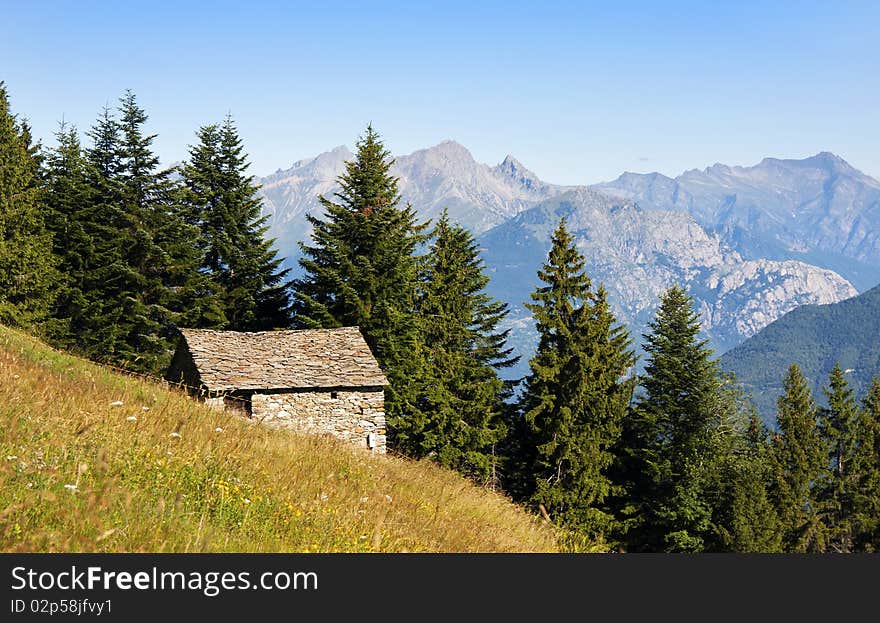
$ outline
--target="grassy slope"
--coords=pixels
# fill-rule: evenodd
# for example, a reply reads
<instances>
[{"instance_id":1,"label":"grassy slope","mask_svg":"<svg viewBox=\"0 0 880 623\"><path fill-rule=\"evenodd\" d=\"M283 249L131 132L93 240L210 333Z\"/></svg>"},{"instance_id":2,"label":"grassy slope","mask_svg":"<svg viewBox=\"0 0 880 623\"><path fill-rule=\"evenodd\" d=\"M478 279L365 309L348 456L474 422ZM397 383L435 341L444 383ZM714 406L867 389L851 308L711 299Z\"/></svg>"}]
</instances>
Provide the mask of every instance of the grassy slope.
<instances>
[{"instance_id":1,"label":"grassy slope","mask_svg":"<svg viewBox=\"0 0 880 623\"><path fill-rule=\"evenodd\" d=\"M155 382L123 376L55 350L26 335L0 327L0 551L134 551L157 552L235 551L361 552L380 551L556 551L554 535L509 501L429 463L374 456L326 438L304 437L264 428L226 414L210 410Z\"/></svg>"}]
</instances>

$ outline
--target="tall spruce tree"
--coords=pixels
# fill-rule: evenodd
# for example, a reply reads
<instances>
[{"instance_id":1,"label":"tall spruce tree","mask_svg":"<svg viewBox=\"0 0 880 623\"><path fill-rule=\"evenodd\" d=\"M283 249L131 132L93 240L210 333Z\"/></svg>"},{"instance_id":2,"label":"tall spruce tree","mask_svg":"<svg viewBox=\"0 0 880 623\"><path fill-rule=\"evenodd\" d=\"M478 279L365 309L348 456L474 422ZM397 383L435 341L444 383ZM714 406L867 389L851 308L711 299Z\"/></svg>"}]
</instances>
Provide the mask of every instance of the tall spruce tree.
<instances>
[{"instance_id":1,"label":"tall spruce tree","mask_svg":"<svg viewBox=\"0 0 880 623\"><path fill-rule=\"evenodd\" d=\"M622 419L633 389L624 376L635 361L627 332L617 324L608 306L604 289L592 290L590 278L584 273L584 261L562 219L553 235L551 250L538 275L543 284L536 289L527 308L533 312L539 337L538 350L529 362L530 374L526 377L520 407L526 425L525 454L531 477L528 491L531 505L541 506L550 517L576 534L592 539L603 539L610 530L612 518L604 505L612 486L607 472L613 461L612 449L619 436Z\"/></svg>"},{"instance_id":2,"label":"tall spruce tree","mask_svg":"<svg viewBox=\"0 0 880 623\"><path fill-rule=\"evenodd\" d=\"M455 469L476 480L496 486L498 479L498 444L506 432L504 418L506 407L504 400L512 393L510 385L499 378L497 370L514 365L518 359L506 345L508 332L497 329L508 313L507 306L484 293L489 281L474 237L464 227L450 223L445 209L432 233L433 243L426 257L421 274L417 311L422 327L425 363L416 414L402 423L406 433L399 432L398 439L405 442L405 453L416 457L429 456L442 465Z\"/></svg>"},{"instance_id":3,"label":"tall spruce tree","mask_svg":"<svg viewBox=\"0 0 880 623\"><path fill-rule=\"evenodd\" d=\"M853 461L854 471L857 475L853 499L854 513L854 538L853 549L857 551L880 552L880 378L875 376L869 389L862 403L857 426L857 446Z\"/></svg>"},{"instance_id":4,"label":"tall spruce tree","mask_svg":"<svg viewBox=\"0 0 880 623\"><path fill-rule=\"evenodd\" d=\"M782 551L782 539L776 510L770 497L771 480L773 476L770 459L771 447L769 433L751 405L745 407L741 390L730 382L725 386L722 396L722 410L735 415L730 424L736 428L728 433L722 427L716 439L728 447L721 447L719 467L716 473L717 484L712 501L714 509L713 522L715 537L708 542L708 550L752 553L776 553ZM744 430L738 430L743 413L748 413Z\"/></svg>"},{"instance_id":5,"label":"tall spruce tree","mask_svg":"<svg viewBox=\"0 0 880 623\"><path fill-rule=\"evenodd\" d=\"M793 363L789 368L783 383L784 394L779 397L777 418L778 432L773 438L772 462L774 471L772 497L779 518L784 550L791 552L824 551L826 544L825 530L821 523L817 501L815 487L826 466L826 457L817 426L817 409L807 382L797 365Z\"/></svg>"},{"instance_id":6,"label":"tall spruce tree","mask_svg":"<svg viewBox=\"0 0 880 623\"><path fill-rule=\"evenodd\" d=\"M336 201L319 197L326 216L307 215L313 228L311 245L302 243L303 258L299 261L305 275L294 282L294 325L303 328L358 326L390 382L385 394L390 446L406 449L409 443L406 420L415 416L422 357L418 322L414 314L418 274L417 246L424 241L427 224L418 223L411 205L401 207L397 179L389 173L393 160L371 125L358 141L356 158L346 164L346 171L339 178L340 191L334 194Z\"/></svg>"},{"instance_id":7,"label":"tall spruce tree","mask_svg":"<svg viewBox=\"0 0 880 623\"><path fill-rule=\"evenodd\" d=\"M80 222L90 238L92 246L89 253L83 256L89 263L83 267L84 285L84 304L79 322L75 320L71 326L71 336L76 350L93 359L126 365L124 356L127 321L123 302L135 288L130 267L126 264L124 252L129 239L127 234L130 226L124 209L120 179L123 169L120 125L109 107L105 107L87 135L92 143L85 151L86 163L84 168L89 195L89 205L71 206L73 217ZM62 176L75 172L62 170L57 172ZM64 185L63 180L56 180L55 184Z\"/></svg>"},{"instance_id":8,"label":"tall spruce tree","mask_svg":"<svg viewBox=\"0 0 880 623\"><path fill-rule=\"evenodd\" d=\"M46 228L44 211L42 207L43 184L41 179L39 146L33 144L29 126L12 115L5 83L0 82L0 171L0 323L31 328L44 317L54 297L57 279L51 234Z\"/></svg>"},{"instance_id":9,"label":"tall spruce tree","mask_svg":"<svg viewBox=\"0 0 880 623\"><path fill-rule=\"evenodd\" d=\"M227 116L222 126L214 124L201 127L197 132L198 144L189 148L190 157L181 169L184 185L182 196L189 222L198 227L200 232L197 244L201 257L201 271L209 277L213 285L219 307L213 318L213 326L239 331L259 331L287 327L291 323L289 293L290 283L284 281L289 270L280 268L281 262L273 247L274 241L266 238L266 216L261 216L261 200L256 194L259 187L247 172L249 165L240 137L231 117Z\"/></svg>"},{"instance_id":10,"label":"tall spruce tree","mask_svg":"<svg viewBox=\"0 0 880 623\"><path fill-rule=\"evenodd\" d=\"M818 502L825 525L828 530L828 546L831 551L848 553L853 548L855 503L856 488L859 480L858 463L855 459L858 443L858 427L859 411L855 396L838 362L829 374L829 385L823 389L828 401L828 407L820 410L818 428L827 455L825 472L818 486Z\"/></svg>"},{"instance_id":11,"label":"tall spruce tree","mask_svg":"<svg viewBox=\"0 0 880 623\"><path fill-rule=\"evenodd\" d=\"M90 357L147 372L159 373L169 361L176 326L201 323L203 308L196 303L205 293L205 280L198 272L197 231L186 223L183 210L177 199L179 192L169 170L161 170L151 145L155 137L142 132L147 116L131 92L126 92L120 100L118 121L107 108L89 134L93 144L87 152L91 207L83 206L78 215L94 244L82 325L76 334L77 346Z\"/></svg>"},{"instance_id":12,"label":"tall spruce tree","mask_svg":"<svg viewBox=\"0 0 880 623\"><path fill-rule=\"evenodd\" d=\"M120 100L120 120L104 121L115 124L117 143L106 146L115 153L106 155L108 161L114 156L118 169L102 185L109 195L104 198L118 218L116 231L118 260L115 266L118 279L107 295L112 306L112 314L119 339L113 344L114 350L105 354L111 362L141 371L157 371L165 346L160 338L164 316L162 307L158 304L164 289L160 275L165 269L165 258L155 241L152 226L158 223L156 203L162 195L167 176L160 178L155 175L158 159L149 148L155 137L142 134L147 115L137 104L133 94L127 91ZM97 133L106 130L98 127Z\"/></svg>"},{"instance_id":13,"label":"tall spruce tree","mask_svg":"<svg viewBox=\"0 0 880 623\"><path fill-rule=\"evenodd\" d=\"M711 492L719 465L718 425L719 398L721 386L718 366L705 340L699 338L701 328L690 297L683 288L675 286L665 292L655 317L649 324L650 332L644 336L647 362L641 381L642 390L627 423L635 473L631 479L630 510L635 516L627 537L628 549L639 551L702 551L710 546L713 535Z\"/></svg>"},{"instance_id":14,"label":"tall spruce tree","mask_svg":"<svg viewBox=\"0 0 880 623\"><path fill-rule=\"evenodd\" d=\"M61 275L58 295L51 310L51 317L44 323L43 333L51 343L71 350L86 351L80 347L82 335L91 333L94 328L90 324L89 309L92 302L94 283L92 272L95 268L97 247L101 242L97 239L94 224L95 194L90 183L95 176L83 151L76 129L63 123L56 133L56 147L49 152L46 159L46 186L47 226L53 236L53 251L59 262L58 267Z\"/></svg>"}]
</instances>

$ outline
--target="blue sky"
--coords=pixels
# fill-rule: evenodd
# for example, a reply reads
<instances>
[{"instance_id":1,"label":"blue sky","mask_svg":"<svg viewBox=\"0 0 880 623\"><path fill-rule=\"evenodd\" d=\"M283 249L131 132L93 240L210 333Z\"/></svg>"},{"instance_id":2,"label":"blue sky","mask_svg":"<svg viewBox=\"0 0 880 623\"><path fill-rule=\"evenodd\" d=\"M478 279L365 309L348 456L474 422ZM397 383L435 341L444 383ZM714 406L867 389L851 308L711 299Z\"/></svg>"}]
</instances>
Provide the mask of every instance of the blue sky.
<instances>
[{"instance_id":1,"label":"blue sky","mask_svg":"<svg viewBox=\"0 0 880 623\"><path fill-rule=\"evenodd\" d=\"M753 164L765 156L801 158L826 149L837 153L865 172L880 178L880 9L877 2L515 2L202 2L31 2L3 0L3 43L0 47L0 80L6 80L14 110L29 118L37 135L49 141L62 116L83 130L127 88L133 89L150 116L150 129L159 135L155 147L165 163L183 158L197 126L220 119L230 110L236 119L257 174L265 174L343 143L350 146L370 120L396 155L453 138L468 147L479 161L495 164L510 152L545 180L560 183L589 183L613 178L623 171L675 173L716 163Z\"/></svg>"}]
</instances>

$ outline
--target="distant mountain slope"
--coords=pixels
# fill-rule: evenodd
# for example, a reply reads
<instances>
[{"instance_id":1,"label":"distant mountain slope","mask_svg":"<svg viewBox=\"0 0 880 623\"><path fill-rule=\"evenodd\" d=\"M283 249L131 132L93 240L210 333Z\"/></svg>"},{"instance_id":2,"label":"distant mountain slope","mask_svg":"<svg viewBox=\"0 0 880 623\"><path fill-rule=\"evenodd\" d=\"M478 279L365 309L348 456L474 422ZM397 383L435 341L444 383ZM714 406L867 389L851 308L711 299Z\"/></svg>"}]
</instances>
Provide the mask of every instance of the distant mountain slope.
<instances>
[{"instance_id":1,"label":"distant mountain slope","mask_svg":"<svg viewBox=\"0 0 880 623\"><path fill-rule=\"evenodd\" d=\"M277 171L273 174L258 180L261 185L260 194L263 199L263 213L268 216L269 236L276 239L277 247L288 266L294 267L300 254L298 243L307 240L310 229L305 217L308 212L318 212L321 208L317 199L318 195L324 195L332 198L332 194L338 187L336 179L344 170L344 163L354 156L345 146L339 146L313 158L296 161L290 169Z\"/></svg>"},{"instance_id":2,"label":"distant mountain slope","mask_svg":"<svg viewBox=\"0 0 880 623\"><path fill-rule=\"evenodd\" d=\"M522 213L478 237L491 278L490 292L511 304L512 341L519 352L527 355L533 351L535 338L527 310L523 306L537 283L536 272L549 250L551 233L563 216L587 260L588 272L596 283L604 282L617 317L630 326L637 339L651 318L662 292L673 284L686 285L695 298L704 328L716 349L723 350L740 342L798 305L839 301L858 294L851 284L832 271L795 261L744 260L717 236L706 231L687 213L672 211L646 211L630 201L615 200L584 187L561 194ZM525 361L515 372L525 372Z\"/></svg>"},{"instance_id":3,"label":"distant mountain slope","mask_svg":"<svg viewBox=\"0 0 880 623\"><path fill-rule=\"evenodd\" d=\"M825 403L821 388L827 381L829 373L837 361L848 371L848 378L860 396L866 391L874 374L880 374L880 285L862 294L835 304L802 306L783 316L740 345L726 353L721 360L724 369L735 372L745 388L752 393L756 405L765 421L775 424L775 411L776 397L781 394L783 376L790 363L798 363L812 386L817 401Z\"/></svg>"},{"instance_id":4,"label":"distant mountain slope","mask_svg":"<svg viewBox=\"0 0 880 623\"><path fill-rule=\"evenodd\" d=\"M673 179L656 173L644 174L625 173L614 181L593 186L594 190L636 202L646 209L683 211L692 215L701 225L719 232L727 243L748 259L797 259L835 270L864 290L880 281L880 182L862 173L834 154L824 152L802 160L766 158L752 168L717 164L702 170L689 170Z\"/></svg>"}]
</instances>

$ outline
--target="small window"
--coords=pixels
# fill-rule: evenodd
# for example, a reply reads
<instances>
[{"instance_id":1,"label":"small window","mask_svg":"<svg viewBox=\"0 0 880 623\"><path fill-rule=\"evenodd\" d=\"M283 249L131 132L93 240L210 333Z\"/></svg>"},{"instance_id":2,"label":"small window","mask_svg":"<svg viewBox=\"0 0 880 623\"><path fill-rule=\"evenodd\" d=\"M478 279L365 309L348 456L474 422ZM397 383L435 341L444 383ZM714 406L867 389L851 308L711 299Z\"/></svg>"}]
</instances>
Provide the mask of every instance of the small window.
<instances>
[{"instance_id":1,"label":"small window","mask_svg":"<svg viewBox=\"0 0 880 623\"><path fill-rule=\"evenodd\" d=\"M330 394L331 399L338 399L338 392L334 391L333 390Z\"/></svg>"}]
</instances>

